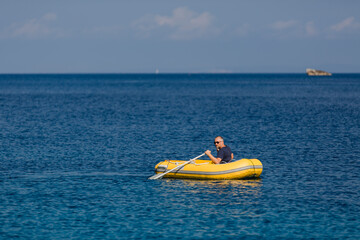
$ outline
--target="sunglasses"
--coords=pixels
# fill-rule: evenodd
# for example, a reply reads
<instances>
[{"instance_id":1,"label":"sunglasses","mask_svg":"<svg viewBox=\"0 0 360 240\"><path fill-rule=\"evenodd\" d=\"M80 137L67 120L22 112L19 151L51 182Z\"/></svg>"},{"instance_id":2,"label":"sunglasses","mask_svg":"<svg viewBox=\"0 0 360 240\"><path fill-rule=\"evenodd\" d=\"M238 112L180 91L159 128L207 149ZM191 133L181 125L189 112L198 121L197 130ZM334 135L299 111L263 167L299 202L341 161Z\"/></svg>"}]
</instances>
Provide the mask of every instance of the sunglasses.
<instances>
[{"instance_id":1,"label":"sunglasses","mask_svg":"<svg viewBox=\"0 0 360 240\"><path fill-rule=\"evenodd\" d=\"M219 141L215 141L214 144L219 144L220 142Z\"/></svg>"}]
</instances>

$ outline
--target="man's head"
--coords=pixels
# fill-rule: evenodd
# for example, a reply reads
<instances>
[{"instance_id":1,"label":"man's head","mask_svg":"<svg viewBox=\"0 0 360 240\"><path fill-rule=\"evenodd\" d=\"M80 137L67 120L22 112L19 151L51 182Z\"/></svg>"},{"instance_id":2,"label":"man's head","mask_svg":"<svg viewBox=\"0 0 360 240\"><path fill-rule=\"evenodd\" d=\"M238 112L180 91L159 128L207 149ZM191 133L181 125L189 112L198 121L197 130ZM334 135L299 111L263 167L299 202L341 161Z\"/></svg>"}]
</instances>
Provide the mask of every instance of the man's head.
<instances>
[{"instance_id":1,"label":"man's head","mask_svg":"<svg viewBox=\"0 0 360 240\"><path fill-rule=\"evenodd\" d=\"M220 136L219 136L215 138L214 143L214 144L217 149L218 150L225 146L224 143L224 139Z\"/></svg>"}]
</instances>

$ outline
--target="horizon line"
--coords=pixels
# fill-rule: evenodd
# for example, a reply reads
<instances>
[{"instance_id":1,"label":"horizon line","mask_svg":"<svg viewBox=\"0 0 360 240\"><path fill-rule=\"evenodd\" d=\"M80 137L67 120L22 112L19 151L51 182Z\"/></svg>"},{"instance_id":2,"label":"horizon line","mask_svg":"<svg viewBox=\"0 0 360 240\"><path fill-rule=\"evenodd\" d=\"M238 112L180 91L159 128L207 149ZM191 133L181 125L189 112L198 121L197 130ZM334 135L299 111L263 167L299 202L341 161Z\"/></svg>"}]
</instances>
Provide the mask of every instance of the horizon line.
<instances>
[{"instance_id":1,"label":"horizon line","mask_svg":"<svg viewBox=\"0 0 360 240\"><path fill-rule=\"evenodd\" d=\"M117 75L124 74L140 74L157 75L184 74L189 74L187 75L194 74L207 74L211 75L212 74L217 75L246 74L305 74L306 76L306 72L26 72L22 73L0 73L0 75L50 75L54 74L59 75L63 74L64 75L68 75L72 74L77 75L87 74L112 75L119 74ZM360 74L360 72L330 72L333 74Z\"/></svg>"}]
</instances>

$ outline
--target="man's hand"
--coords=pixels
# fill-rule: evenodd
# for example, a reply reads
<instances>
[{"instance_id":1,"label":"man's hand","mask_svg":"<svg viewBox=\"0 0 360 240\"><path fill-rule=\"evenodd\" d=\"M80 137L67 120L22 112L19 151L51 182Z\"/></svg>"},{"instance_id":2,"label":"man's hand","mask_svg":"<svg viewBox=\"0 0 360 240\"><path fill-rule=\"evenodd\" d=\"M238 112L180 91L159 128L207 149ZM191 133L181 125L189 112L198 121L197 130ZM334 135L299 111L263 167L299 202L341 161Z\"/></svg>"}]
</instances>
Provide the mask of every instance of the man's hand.
<instances>
[{"instance_id":1,"label":"man's hand","mask_svg":"<svg viewBox=\"0 0 360 240\"><path fill-rule=\"evenodd\" d=\"M212 160L213 163L218 164L220 163L222 159L218 158L216 158L212 155L210 150L208 150L204 153Z\"/></svg>"}]
</instances>

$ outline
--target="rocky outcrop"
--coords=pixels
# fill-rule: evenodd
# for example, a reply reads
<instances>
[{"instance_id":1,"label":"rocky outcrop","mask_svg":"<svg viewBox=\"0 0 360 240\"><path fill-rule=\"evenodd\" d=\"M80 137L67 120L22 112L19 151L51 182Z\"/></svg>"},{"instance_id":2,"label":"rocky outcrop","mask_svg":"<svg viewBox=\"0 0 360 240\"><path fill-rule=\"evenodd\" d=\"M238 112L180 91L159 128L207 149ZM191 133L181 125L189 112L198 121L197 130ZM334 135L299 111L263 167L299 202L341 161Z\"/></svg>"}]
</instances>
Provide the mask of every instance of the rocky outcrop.
<instances>
[{"instance_id":1,"label":"rocky outcrop","mask_svg":"<svg viewBox=\"0 0 360 240\"><path fill-rule=\"evenodd\" d=\"M306 71L307 75L312 76L330 76L333 74L324 71L312 69L306 69Z\"/></svg>"}]
</instances>

